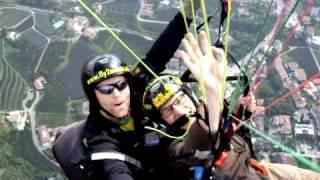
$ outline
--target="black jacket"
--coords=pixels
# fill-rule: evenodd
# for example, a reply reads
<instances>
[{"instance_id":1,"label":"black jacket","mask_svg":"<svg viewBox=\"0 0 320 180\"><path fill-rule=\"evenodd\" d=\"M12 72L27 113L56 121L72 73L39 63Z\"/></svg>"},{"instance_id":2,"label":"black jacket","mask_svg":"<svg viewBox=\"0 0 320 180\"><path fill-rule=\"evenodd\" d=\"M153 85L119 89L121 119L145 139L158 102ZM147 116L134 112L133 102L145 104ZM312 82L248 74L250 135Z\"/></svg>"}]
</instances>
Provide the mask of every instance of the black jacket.
<instances>
[{"instance_id":1,"label":"black jacket","mask_svg":"<svg viewBox=\"0 0 320 180\"><path fill-rule=\"evenodd\" d=\"M142 95L146 85L147 80L151 78L151 74L141 65L139 64L133 73L133 79L130 83L131 93L133 89L131 100L131 109L132 115L135 120L135 126L136 130L132 132L125 132L120 129L118 124L114 124L103 117L98 113L90 114L85 125L82 137L87 143L87 149L89 154L97 152L108 151L119 152L135 158L144 164L149 161L150 157L143 154L143 150L136 146L139 144L143 146L143 131L139 121L141 121L143 117L141 106ZM146 55L144 61L155 73L159 73L165 69L165 65L174 54L186 32L183 17L179 12L156 41L150 50ZM93 179L123 180L138 179L150 179L146 176L147 167L143 170L137 168L129 163L122 161L108 159L110 160L105 160L93 161L92 164ZM190 24L189 19L187 24Z\"/></svg>"},{"instance_id":2,"label":"black jacket","mask_svg":"<svg viewBox=\"0 0 320 180\"><path fill-rule=\"evenodd\" d=\"M140 155L138 149L136 146L140 139L140 134L136 131L132 131L126 132L121 130L118 125L110 122L103 117L99 114L90 114L86 122L85 127L83 133L83 139L85 139L87 150L89 154L100 152L120 152L124 154L134 158L139 159ZM117 160L100 160L96 161L91 161L93 174L91 175L91 179L111 179L109 180L117 179L121 180L138 179L142 179L142 171L133 165L129 163L123 161Z\"/></svg>"}]
</instances>

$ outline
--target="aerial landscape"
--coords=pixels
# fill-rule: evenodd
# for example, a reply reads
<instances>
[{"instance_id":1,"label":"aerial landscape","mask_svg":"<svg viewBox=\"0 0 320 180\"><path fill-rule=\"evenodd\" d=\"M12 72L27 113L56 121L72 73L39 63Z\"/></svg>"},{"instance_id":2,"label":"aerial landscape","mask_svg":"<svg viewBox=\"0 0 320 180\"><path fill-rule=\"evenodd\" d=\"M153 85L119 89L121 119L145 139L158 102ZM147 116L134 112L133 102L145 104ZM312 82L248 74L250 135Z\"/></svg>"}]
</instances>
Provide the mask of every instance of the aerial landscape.
<instances>
[{"instance_id":1,"label":"aerial landscape","mask_svg":"<svg viewBox=\"0 0 320 180\"><path fill-rule=\"evenodd\" d=\"M81 87L80 74L83 64L92 56L103 53L116 54L132 68L138 63L128 48L142 58L165 27L179 10L181 1L177 0L32 0L0 0L0 143L0 179L42 179L55 180L66 179L52 155L51 149L59 127L85 119L89 112L89 106ZM249 123L252 128L254 150L259 161L290 164L304 168L320 170L320 143L320 1L314 0L233 0L230 24L225 23L225 30L229 28L229 32L223 33L222 41L229 43L228 51L240 65L240 68L230 63L228 76L244 71L250 82L250 90L256 97L257 109ZM206 0L206 9L208 16L212 16L209 27L213 43L217 40L221 8L219 0ZM178 59L172 58L166 70L176 72L181 75L186 68ZM196 15L195 25L204 23L203 12ZM229 83L227 87L233 90L238 88L236 83ZM104 25L85 8L87 7L103 21ZM129 47L124 47L110 30ZM194 86L194 91L200 91L198 86ZM193 32L192 24L189 31Z\"/></svg>"}]
</instances>

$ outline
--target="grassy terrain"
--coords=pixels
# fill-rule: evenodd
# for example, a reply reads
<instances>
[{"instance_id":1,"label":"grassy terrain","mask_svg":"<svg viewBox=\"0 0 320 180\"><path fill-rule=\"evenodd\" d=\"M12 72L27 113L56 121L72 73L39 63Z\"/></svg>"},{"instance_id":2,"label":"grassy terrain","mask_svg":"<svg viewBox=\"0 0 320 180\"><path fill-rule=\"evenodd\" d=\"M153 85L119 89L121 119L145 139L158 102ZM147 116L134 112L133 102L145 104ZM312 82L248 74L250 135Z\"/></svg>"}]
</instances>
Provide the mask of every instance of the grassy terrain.
<instances>
[{"instance_id":1,"label":"grassy terrain","mask_svg":"<svg viewBox=\"0 0 320 180\"><path fill-rule=\"evenodd\" d=\"M37 119L37 125L46 125L48 127L56 127L67 124L66 123L65 119L66 117L66 113L62 113L46 112L39 112L36 117Z\"/></svg>"},{"instance_id":2,"label":"grassy terrain","mask_svg":"<svg viewBox=\"0 0 320 180\"><path fill-rule=\"evenodd\" d=\"M35 48L35 47L23 40L14 43L10 43L10 44L4 41L4 45L5 51L4 53L6 57L14 69L16 69L22 76L26 81L30 82L30 86L31 85L31 81L33 77L33 71L40 56L42 49Z\"/></svg>"},{"instance_id":3,"label":"grassy terrain","mask_svg":"<svg viewBox=\"0 0 320 180\"><path fill-rule=\"evenodd\" d=\"M43 33L47 35L52 35L56 32L55 31L51 23L50 16L51 15L40 13L35 13L35 18L37 22L36 24L36 28L42 32Z\"/></svg>"},{"instance_id":4,"label":"grassy terrain","mask_svg":"<svg viewBox=\"0 0 320 180\"><path fill-rule=\"evenodd\" d=\"M30 12L16 9L12 8L8 8L0 10L0 27L9 27L13 26L29 15L30 15Z\"/></svg>"},{"instance_id":5,"label":"grassy terrain","mask_svg":"<svg viewBox=\"0 0 320 180\"><path fill-rule=\"evenodd\" d=\"M4 48L4 44L2 40L1 42L1 47L2 51L0 60L1 70L1 80L3 84L0 88L1 99L0 97L1 102L0 109L9 111L18 109L22 109L22 101L25 95L25 91L27 86L26 82L22 77L8 62L4 54L5 53Z\"/></svg>"},{"instance_id":6,"label":"grassy terrain","mask_svg":"<svg viewBox=\"0 0 320 180\"><path fill-rule=\"evenodd\" d=\"M0 151L0 169L4 169L1 179L26 179L24 180L43 179L52 176L58 173L58 168L53 165L42 156L41 156L32 144L31 132L28 128L23 131L17 131L13 130L9 124L5 121L1 121L0 136L0 144L1 142Z\"/></svg>"},{"instance_id":7,"label":"grassy terrain","mask_svg":"<svg viewBox=\"0 0 320 180\"><path fill-rule=\"evenodd\" d=\"M44 92L44 96L37 106L36 111L41 112L49 112L60 113L64 113L67 111L66 106L67 96L65 93L65 91L61 85L55 85L53 82L49 81L48 80L48 84L45 87Z\"/></svg>"},{"instance_id":8,"label":"grassy terrain","mask_svg":"<svg viewBox=\"0 0 320 180\"><path fill-rule=\"evenodd\" d=\"M304 69L307 75L307 78L309 78L319 72L311 54L310 50L307 48L298 48L300 49L296 49L292 51L291 51L288 53L289 57L298 63L300 67Z\"/></svg>"}]
</instances>

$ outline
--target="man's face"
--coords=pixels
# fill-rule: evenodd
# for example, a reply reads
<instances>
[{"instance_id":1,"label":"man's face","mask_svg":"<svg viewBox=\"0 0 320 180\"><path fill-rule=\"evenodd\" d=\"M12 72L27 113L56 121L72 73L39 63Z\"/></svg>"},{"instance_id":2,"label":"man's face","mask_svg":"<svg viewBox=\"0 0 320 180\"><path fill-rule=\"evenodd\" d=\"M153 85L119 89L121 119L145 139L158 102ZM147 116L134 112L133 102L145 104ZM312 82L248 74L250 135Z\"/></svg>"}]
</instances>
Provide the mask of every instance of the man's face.
<instances>
[{"instance_id":1,"label":"man's face","mask_svg":"<svg viewBox=\"0 0 320 180\"><path fill-rule=\"evenodd\" d=\"M117 76L103 81L99 83L96 87L95 92L97 99L100 105L107 111L117 118L122 118L127 116L129 112L130 104L130 90L127 81L124 76Z\"/></svg>"},{"instance_id":2,"label":"man's face","mask_svg":"<svg viewBox=\"0 0 320 180\"><path fill-rule=\"evenodd\" d=\"M190 113L194 113L196 110L196 108L194 104L190 98L186 94L181 91L180 91L174 95L170 100L163 105L160 109L161 118L169 124L172 124L177 120L183 115L186 115Z\"/></svg>"}]
</instances>

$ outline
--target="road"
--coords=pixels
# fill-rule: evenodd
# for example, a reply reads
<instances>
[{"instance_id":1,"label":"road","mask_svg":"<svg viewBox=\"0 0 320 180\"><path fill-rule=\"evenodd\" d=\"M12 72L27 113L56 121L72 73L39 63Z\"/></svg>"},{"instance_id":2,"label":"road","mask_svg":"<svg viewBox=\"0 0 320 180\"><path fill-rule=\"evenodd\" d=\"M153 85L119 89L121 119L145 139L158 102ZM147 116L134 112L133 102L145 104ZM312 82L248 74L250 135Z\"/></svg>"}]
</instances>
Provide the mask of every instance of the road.
<instances>
[{"instance_id":1,"label":"road","mask_svg":"<svg viewBox=\"0 0 320 180\"><path fill-rule=\"evenodd\" d=\"M58 13L55 11L45 9L41 9L27 6L21 5L16 4L15 7L18 9L24 9L30 11L34 11L32 12L36 11L44 13L50 13L48 14Z\"/></svg>"},{"instance_id":2,"label":"road","mask_svg":"<svg viewBox=\"0 0 320 180\"><path fill-rule=\"evenodd\" d=\"M29 18L30 18L31 14L31 11L17 8L15 7L0 7L0 10L7 9L14 9L22 11L29 12L30 14L22 19L14 25L10 26L11 27L5 26L4 26L5 28L12 29L17 27L23 23Z\"/></svg>"},{"instance_id":3,"label":"road","mask_svg":"<svg viewBox=\"0 0 320 180\"><path fill-rule=\"evenodd\" d=\"M249 52L244 58L240 60L239 64L241 65L242 63L246 66L244 67L248 67L249 64L248 64L251 59L251 55L253 55L257 53L257 51L266 43L263 41L261 42L256 46L254 50Z\"/></svg>"},{"instance_id":4,"label":"road","mask_svg":"<svg viewBox=\"0 0 320 180\"><path fill-rule=\"evenodd\" d=\"M9 29L13 29L18 27L19 26L31 17L31 13L29 16L27 16L19 22L13 26L7 28Z\"/></svg>"},{"instance_id":5,"label":"road","mask_svg":"<svg viewBox=\"0 0 320 180\"><path fill-rule=\"evenodd\" d=\"M288 7L285 7L286 4L282 1L284 0L277 0L277 7L275 10L278 16L277 21L274 26L273 28L268 35L266 35L265 39L264 37L265 41L260 42L255 48L253 54L255 54L261 47L267 43L271 42L273 40L271 38L275 36L275 33L279 33L277 32L279 28L283 22L282 21L282 16L292 9L291 5L292 6L294 4L292 0L289 0L292 2L287 4ZM248 62L251 58L250 59L252 52L252 51L248 53L242 61L244 61L244 65L246 65L246 67ZM292 15L292 16L296 16L296 12L295 11ZM281 11L285 9L286 11L283 12Z\"/></svg>"},{"instance_id":6,"label":"road","mask_svg":"<svg viewBox=\"0 0 320 180\"><path fill-rule=\"evenodd\" d=\"M36 66L34 70L34 73L38 73L37 72L42 61L45 53L46 53L46 51L50 43L50 38L48 37L36 28L36 26L35 26L37 22L36 23L36 19L35 16L34 11L31 11L32 16L34 24L33 22L33 24L31 28L37 32L39 34L45 38L47 42L43 49L39 58Z\"/></svg>"},{"instance_id":7,"label":"road","mask_svg":"<svg viewBox=\"0 0 320 180\"><path fill-rule=\"evenodd\" d=\"M58 12L47 10L43 10L36 8L29 7L27 6L17 5L14 7L0 7L0 11L2 9L15 9L19 10L26 11L30 12L30 15L25 17L16 24L10 27L13 28L17 27L20 25L32 16L33 20L33 24L32 25L29 29L32 29L45 38L47 42L42 51L34 70L35 74L37 72L45 54L50 43L50 38L44 34L36 28L36 20L34 11L38 11L44 13L56 13ZM22 32L18 35L21 36L25 31L26 33L26 30Z\"/></svg>"},{"instance_id":8,"label":"road","mask_svg":"<svg viewBox=\"0 0 320 180\"><path fill-rule=\"evenodd\" d=\"M43 149L41 146L39 139L36 132L36 127L35 108L41 99L41 96L39 91L33 91L33 93L31 89L28 90L28 94L27 96L22 102L23 109L25 113L23 118L25 118L29 117L30 119L30 123L32 134L32 140L34 145L40 154L53 164L58 167L58 164L47 156L48 155L44 154ZM27 102L31 100L32 100L32 96L34 96L34 100L30 106L31 107L27 107Z\"/></svg>"},{"instance_id":9,"label":"road","mask_svg":"<svg viewBox=\"0 0 320 180\"><path fill-rule=\"evenodd\" d=\"M116 1L114 0L108 0L100 3L103 5L104 5L111 2Z\"/></svg>"},{"instance_id":10,"label":"road","mask_svg":"<svg viewBox=\"0 0 320 180\"><path fill-rule=\"evenodd\" d=\"M43 149L40 144L39 139L36 132L36 126L35 109L36 105L40 100L41 99L40 94L38 91L31 92L31 88L30 90L29 88L27 97L22 101L22 103L24 114L23 118L26 120L29 116L30 118L30 123L32 134L32 140L34 145L40 154L46 158L49 161L55 165L58 166L58 164L54 161L48 158L48 156L44 154ZM8 9L8 8L26 11L30 12L30 15L27 16L21 20L16 24L12 26L13 28L17 27L27 20L31 15L33 19L33 23L32 26L28 29L32 29L45 38L46 38L47 42L41 53L36 66L33 72L37 72L45 54L50 43L50 38L48 37L36 28L36 20L35 16L34 11L39 11L45 13L54 13L54 11L44 10L29 7L25 6L18 5L14 7L0 7L0 11L2 9ZM31 101L32 94L35 96L33 101L30 107L27 107L27 103L30 99Z\"/></svg>"}]
</instances>

